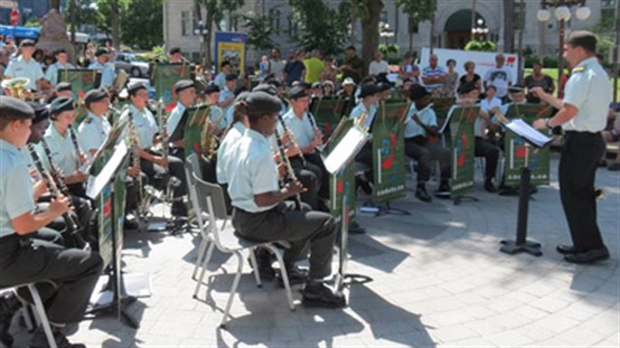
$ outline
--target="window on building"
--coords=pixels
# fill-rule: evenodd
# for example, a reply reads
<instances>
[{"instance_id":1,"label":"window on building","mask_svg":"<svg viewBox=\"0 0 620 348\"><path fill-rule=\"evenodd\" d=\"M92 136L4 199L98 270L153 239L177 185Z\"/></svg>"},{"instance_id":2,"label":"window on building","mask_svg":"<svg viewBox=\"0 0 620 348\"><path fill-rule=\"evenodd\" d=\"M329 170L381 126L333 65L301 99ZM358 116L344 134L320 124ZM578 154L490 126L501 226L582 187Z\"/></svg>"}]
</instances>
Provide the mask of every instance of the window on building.
<instances>
[{"instance_id":1,"label":"window on building","mask_svg":"<svg viewBox=\"0 0 620 348\"><path fill-rule=\"evenodd\" d=\"M279 35L280 34L281 24L281 14L280 10L274 10L273 13L273 18L274 22L272 28L274 28L274 32Z\"/></svg>"},{"instance_id":2,"label":"window on building","mask_svg":"<svg viewBox=\"0 0 620 348\"><path fill-rule=\"evenodd\" d=\"M615 4L616 0L603 0L601 3L601 7L604 8L612 8L612 10L615 6Z\"/></svg>"},{"instance_id":3,"label":"window on building","mask_svg":"<svg viewBox=\"0 0 620 348\"><path fill-rule=\"evenodd\" d=\"M184 36L188 36L192 34L192 24L191 11L182 11L181 14L181 35Z\"/></svg>"}]
</instances>

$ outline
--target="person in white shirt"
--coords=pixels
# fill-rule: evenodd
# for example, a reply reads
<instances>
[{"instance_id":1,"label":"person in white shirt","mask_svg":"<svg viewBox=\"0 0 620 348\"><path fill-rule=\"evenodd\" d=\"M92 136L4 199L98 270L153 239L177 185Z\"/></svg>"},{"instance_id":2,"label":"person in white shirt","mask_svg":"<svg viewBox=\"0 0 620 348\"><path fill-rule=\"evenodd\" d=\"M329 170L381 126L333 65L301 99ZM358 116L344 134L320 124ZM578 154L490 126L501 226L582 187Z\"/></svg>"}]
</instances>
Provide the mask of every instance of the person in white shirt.
<instances>
[{"instance_id":1,"label":"person in white shirt","mask_svg":"<svg viewBox=\"0 0 620 348\"><path fill-rule=\"evenodd\" d=\"M487 70L483 79L483 85L485 89L490 85L494 85L497 89L496 96L506 102L506 98L508 93L508 89L513 83L513 77L510 69L504 66L505 58L503 54L499 54L495 56L496 63L496 67L491 69Z\"/></svg>"},{"instance_id":2,"label":"person in white shirt","mask_svg":"<svg viewBox=\"0 0 620 348\"><path fill-rule=\"evenodd\" d=\"M32 58L35 48L35 42L29 39L25 39L20 44L21 55L17 58L11 61L4 72L5 78L28 78L29 82L24 87L32 91L37 91L41 90L41 84L44 77L43 71L40 64Z\"/></svg>"},{"instance_id":3,"label":"person in white shirt","mask_svg":"<svg viewBox=\"0 0 620 348\"><path fill-rule=\"evenodd\" d=\"M272 50L272 56L269 60L267 68L267 75L272 74L277 81L281 82L283 78L283 72L286 62L281 59L281 52L277 47Z\"/></svg>"},{"instance_id":4,"label":"person in white shirt","mask_svg":"<svg viewBox=\"0 0 620 348\"><path fill-rule=\"evenodd\" d=\"M75 66L68 62L68 55L65 49L62 48L55 51L55 56L56 62L48 67L47 71L45 76L46 80L50 82L53 87L58 83L58 77L59 71L61 74L64 70L71 69L75 69Z\"/></svg>"},{"instance_id":5,"label":"person in white shirt","mask_svg":"<svg viewBox=\"0 0 620 348\"><path fill-rule=\"evenodd\" d=\"M377 51L374 56L374 60L369 64L369 70L368 74L372 76L376 76L380 74L389 74L389 67L388 63L384 60L382 59L383 57L381 52Z\"/></svg>"}]
</instances>

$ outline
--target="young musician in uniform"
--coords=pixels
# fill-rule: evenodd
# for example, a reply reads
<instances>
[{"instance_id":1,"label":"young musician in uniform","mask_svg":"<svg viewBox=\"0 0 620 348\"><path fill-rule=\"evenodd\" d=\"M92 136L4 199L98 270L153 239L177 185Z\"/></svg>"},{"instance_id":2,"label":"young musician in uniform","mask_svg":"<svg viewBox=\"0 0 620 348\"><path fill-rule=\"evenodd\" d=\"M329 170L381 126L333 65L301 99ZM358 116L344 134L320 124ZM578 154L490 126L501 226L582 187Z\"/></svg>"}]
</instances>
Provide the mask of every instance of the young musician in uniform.
<instances>
[{"instance_id":1,"label":"young musician in uniform","mask_svg":"<svg viewBox=\"0 0 620 348\"><path fill-rule=\"evenodd\" d=\"M210 120L212 123L218 122L214 126L216 127L218 132L222 132L226 128L227 124L227 118L224 111L218 104L220 97L221 91L219 87L214 84L210 84L205 88L203 92L205 95L205 103L211 106Z\"/></svg>"},{"instance_id":2,"label":"young musician in uniform","mask_svg":"<svg viewBox=\"0 0 620 348\"><path fill-rule=\"evenodd\" d=\"M333 293L322 281L331 274L331 266L336 228L335 222L329 214L305 210L293 210L295 203L285 201L304 191L303 186L297 181L290 182L282 188L279 187L279 175L268 138L274 134L278 121L278 116L281 106L278 99L266 93L253 91L239 107L241 112L248 116L250 128L246 130L231 158L231 172L228 190L234 207L232 223L238 233L246 238L259 241L287 240L292 244L285 252L284 258L287 269L294 270L294 264L302 255L305 250L310 250L310 267L308 277L302 293L304 305L308 305L335 308L345 306L346 301L343 295Z\"/></svg>"},{"instance_id":3,"label":"young musician in uniform","mask_svg":"<svg viewBox=\"0 0 620 348\"><path fill-rule=\"evenodd\" d=\"M160 141L159 135L157 137L158 128L157 124L152 114L146 106L148 99L148 92L145 84L140 82L133 82L127 87L130 103L129 110L123 113L120 117L124 118L131 117L133 123L137 134L138 149L141 170L145 173L152 185L158 189L163 189L165 188L169 178L165 177L165 166L168 166L168 174L175 177L181 181L181 185L175 187L173 195L175 199L172 205L171 214L177 216L187 216L187 209L182 199L186 192L186 179L184 171L183 161L173 156L166 158L159 153L151 150L151 148L156 141Z\"/></svg>"},{"instance_id":4,"label":"young musician in uniform","mask_svg":"<svg viewBox=\"0 0 620 348\"><path fill-rule=\"evenodd\" d=\"M559 168L559 179L561 200L571 234L573 245L557 245L557 251L564 255L565 260L572 263L587 264L605 260L610 257L609 252L603 241L597 222L596 209L596 196L594 186L598 162L605 150L605 145L600 132L605 128L608 108L612 100L612 89L608 75L595 57L597 38L589 31L574 31L569 34L564 46L564 57L570 66L574 67L565 89L564 99L560 100L547 93L540 87L533 88L530 93L560 110L553 118L536 120L533 125L539 129L561 126L565 132Z\"/></svg>"},{"instance_id":5,"label":"young musician in uniform","mask_svg":"<svg viewBox=\"0 0 620 348\"><path fill-rule=\"evenodd\" d=\"M360 92L360 101L351 111L349 115L349 119L357 119L362 116L366 117L365 121L360 126L365 127L370 132L372 132L372 127L377 111L380 93L379 87L372 83L362 85ZM372 145L371 140L365 144L356 157L354 161L361 163L365 166L364 177L357 177L356 179L357 183L367 195L372 194L372 189L369 184L374 182L374 178Z\"/></svg>"},{"instance_id":6,"label":"young musician in uniform","mask_svg":"<svg viewBox=\"0 0 620 348\"><path fill-rule=\"evenodd\" d=\"M62 74L64 70L75 69L75 66L68 62L68 53L64 48L60 48L54 52L56 62L48 67L45 75L45 79L50 82L52 86L58 85L58 74L60 73Z\"/></svg>"},{"instance_id":7,"label":"young musician in uniform","mask_svg":"<svg viewBox=\"0 0 620 348\"><path fill-rule=\"evenodd\" d=\"M63 97L68 98L72 98L73 96L73 91L71 83L67 82L59 82L54 88L52 92L48 97L46 100L46 104L51 104L55 99Z\"/></svg>"},{"instance_id":8,"label":"young musician in uniform","mask_svg":"<svg viewBox=\"0 0 620 348\"><path fill-rule=\"evenodd\" d=\"M112 65L108 64L108 50L104 48L99 48L95 54L96 58L96 62L91 63L88 68L97 70L101 72L101 82L99 87L104 87L109 90L113 88L114 82L117 76Z\"/></svg>"},{"instance_id":9,"label":"young musician in uniform","mask_svg":"<svg viewBox=\"0 0 620 348\"><path fill-rule=\"evenodd\" d=\"M181 49L178 47L174 47L169 50L169 55L170 63L175 64L179 64L183 62L183 57Z\"/></svg>"},{"instance_id":10,"label":"young musician in uniform","mask_svg":"<svg viewBox=\"0 0 620 348\"><path fill-rule=\"evenodd\" d=\"M53 332L58 347L85 347L84 345L70 344L62 332L66 324L79 322L82 318L92 292L102 269L102 260L98 253L76 249L66 249L54 244L39 242L35 244L28 238L29 234L43 227L59 216L69 211L69 199L61 195L51 200L49 208L41 213L32 213L35 209L34 193L23 150L30 134L31 120L34 116L33 109L23 102L10 97L0 96L0 160L2 164L0 168L0 251L0 287L8 287L33 282L52 281L56 286L41 286L40 291ZM31 339L29 345L35 347L47 347L48 343L43 330L39 328ZM4 315L10 319L12 315ZM26 290L19 293L26 294Z\"/></svg>"},{"instance_id":11,"label":"young musician in uniform","mask_svg":"<svg viewBox=\"0 0 620 348\"><path fill-rule=\"evenodd\" d=\"M176 130L186 109L194 105L196 101L196 91L194 82L190 80L181 80L174 84L174 90L177 95L177 103L168 118L166 125L168 136L172 136ZM170 149L170 154L182 160L182 162L185 158L184 151L184 143L183 139L179 139L175 141Z\"/></svg>"},{"instance_id":12,"label":"young musician in uniform","mask_svg":"<svg viewBox=\"0 0 620 348\"><path fill-rule=\"evenodd\" d=\"M234 73L230 73L225 76L225 80L224 87L220 86L220 99L217 105L226 113L231 106L234 100L235 96L234 92L236 87L238 75Z\"/></svg>"},{"instance_id":13,"label":"young musician in uniform","mask_svg":"<svg viewBox=\"0 0 620 348\"><path fill-rule=\"evenodd\" d=\"M451 170L450 166L451 158L451 151L437 143L430 143L428 137L430 135L435 136L439 135L439 131L435 113L433 109L429 107L431 100L431 95L424 86L415 84L410 87L410 97L412 104L406 118L407 121L405 129L405 154L417 161L418 167L417 171L418 181L415 195L419 199L425 202L430 202L432 199L426 190L426 183L430 178L431 166L434 161L439 161L440 165L441 179L440 186L436 192L436 196L441 197L449 197L451 192L449 181Z\"/></svg>"},{"instance_id":14,"label":"young musician in uniform","mask_svg":"<svg viewBox=\"0 0 620 348\"><path fill-rule=\"evenodd\" d=\"M41 90L41 85L44 79L44 76L41 65L32 57L35 50L35 42L29 39L25 39L20 44L21 55L9 63L4 73L5 78L29 78L29 83L24 86L27 89L35 92Z\"/></svg>"}]
</instances>

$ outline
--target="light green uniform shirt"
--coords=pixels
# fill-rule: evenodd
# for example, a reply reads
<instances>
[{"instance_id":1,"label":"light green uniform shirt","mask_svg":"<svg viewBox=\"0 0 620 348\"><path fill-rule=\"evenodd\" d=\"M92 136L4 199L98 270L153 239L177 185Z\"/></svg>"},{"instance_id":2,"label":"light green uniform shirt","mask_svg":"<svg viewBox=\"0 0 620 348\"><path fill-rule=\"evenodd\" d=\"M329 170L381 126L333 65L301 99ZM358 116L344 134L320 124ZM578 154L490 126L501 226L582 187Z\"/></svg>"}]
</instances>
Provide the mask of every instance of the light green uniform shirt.
<instances>
[{"instance_id":1,"label":"light green uniform shirt","mask_svg":"<svg viewBox=\"0 0 620 348\"><path fill-rule=\"evenodd\" d=\"M74 69L76 68L72 64L68 63L64 66L58 62L56 62L48 67L46 72L45 75L45 79L49 81L52 85L56 85L58 82L58 75L59 71L61 72L66 69Z\"/></svg>"},{"instance_id":2,"label":"light green uniform shirt","mask_svg":"<svg viewBox=\"0 0 620 348\"><path fill-rule=\"evenodd\" d=\"M11 221L16 218L24 214L35 210L34 192L28 169L25 150L20 149L0 138L0 238L16 233Z\"/></svg>"},{"instance_id":3,"label":"light green uniform shirt","mask_svg":"<svg viewBox=\"0 0 620 348\"><path fill-rule=\"evenodd\" d=\"M98 150L103 145L111 130L111 126L106 117L99 117L89 112L87 116L78 128L78 139L80 148L84 151L89 161L92 160L91 150Z\"/></svg>"},{"instance_id":4,"label":"light green uniform shirt","mask_svg":"<svg viewBox=\"0 0 620 348\"><path fill-rule=\"evenodd\" d=\"M43 139L47 144L50 150L53 161L60 169L63 175L67 176L76 172L79 168L81 160L77 155L77 151L73 143L69 133L71 129L66 131L64 136L59 133L54 126L51 122L44 135ZM48 158L41 143L38 143L36 147L44 167L49 171L51 168Z\"/></svg>"}]
</instances>

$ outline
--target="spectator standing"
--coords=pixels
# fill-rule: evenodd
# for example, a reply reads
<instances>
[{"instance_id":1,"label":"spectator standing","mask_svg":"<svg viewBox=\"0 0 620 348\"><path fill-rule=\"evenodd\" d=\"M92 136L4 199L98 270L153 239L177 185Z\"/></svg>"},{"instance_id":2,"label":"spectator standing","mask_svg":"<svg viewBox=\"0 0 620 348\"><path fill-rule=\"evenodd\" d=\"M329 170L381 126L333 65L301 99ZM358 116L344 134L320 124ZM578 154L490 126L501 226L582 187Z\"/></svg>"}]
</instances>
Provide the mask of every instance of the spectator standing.
<instances>
[{"instance_id":1,"label":"spectator standing","mask_svg":"<svg viewBox=\"0 0 620 348\"><path fill-rule=\"evenodd\" d=\"M321 55L318 50L313 50L311 53L311 57L304 60L303 61L304 66L306 71L305 76L305 83L312 84L316 82L320 82L322 73L325 67L323 62L320 57Z\"/></svg>"},{"instance_id":2,"label":"spectator standing","mask_svg":"<svg viewBox=\"0 0 620 348\"><path fill-rule=\"evenodd\" d=\"M285 81L287 87L291 87L295 81L301 82L305 75L306 68L304 64L298 58L303 57L303 53L300 51L296 53L294 51L290 56L291 59L287 62L284 68L283 77Z\"/></svg>"},{"instance_id":3,"label":"spectator standing","mask_svg":"<svg viewBox=\"0 0 620 348\"><path fill-rule=\"evenodd\" d=\"M328 57L324 59L324 68L321 74L321 82L325 82L328 81L332 82L332 85L335 86L336 82L337 69L335 65L334 64L334 59L330 57Z\"/></svg>"},{"instance_id":4,"label":"spectator standing","mask_svg":"<svg viewBox=\"0 0 620 348\"><path fill-rule=\"evenodd\" d=\"M481 76L475 73L475 63L472 61L468 61L464 63L464 69L466 70L466 74L460 77L459 82L459 87L467 83L473 83L480 92L482 91L482 81Z\"/></svg>"},{"instance_id":5,"label":"spectator standing","mask_svg":"<svg viewBox=\"0 0 620 348\"><path fill-rule=\"evenodd\" d=\"M422 72L422 80L426 88L430 93L435 94L440 93L441 89L443 88L443 84L445 80L445 70L441 67L437 65L438 61L438 55L432 54L429 59L429 66L425 67Z\"/></svg>"},{"instance_id":6,"label":"spectator standing","mask_svg":"<svg viewBox=\"0 0 620 348\"><path fill-rule=\"evenodd\" d=\"M495 58L496 63L496 67L488 70L485 75L483 81L483 85L485 89L491 84L492 84L497 88L497 92L496 96L506 102L508 93L508 89L513 83L513 77L511 72L508 68L504 66L505 58L503 54L498 54Z\"/></svg>"},{"instance_id":7,"label":"spectator standing","mask_svg":"<svg viewBox=\"0 0 620 348\"><path fill-rule=\"evenodd\" d=\"M344 80L349 77L356 83L360 82L362 78L363 70L363 62L361 58L356 54L356 50L354 46L349 46L346 50L346 57L341 68L343 74L342 78L344 82Z\"/></svg>"},{"instance_id":8,"label":"spectator standing","mask_svg":"<svg viewBox=\"0 0 620 348\"><path fill-rule=\"evenodd\" d=\"M267 74L269 67L269 60L267 56L265 54L264 57L263 55L259 64L260 77L263 78L264 78L268 75Z\"/></svg>"},{"instance_id":9,"label":"spectator standing","mask_svg":"<svg viewBox=\"0 0 620 348\"><path fill-rule=\"evenodd\" d=\"M82 66L87 67L92 63L96 61L94 46L93 46L92 42L87 43L87 47L84 55L84 59L82 63Z\"/></svg>"},{"instance_id":10,"label":"spectator standing","mask_svg":"<svg viewBox=\"0 0 620 348\"><path fill-rule=\"evenodd\" d=\"M409 79L412 84L421 84L420 75L420 69L417 65L413 63L413 55L408 51L404 56L403 63L399 67L399 77L403 82L408 79Z\"/></svg>"},{"instance_id":11,"label":"spectator standing","mask_svg":"<svg viewBox=\"0 0 620 348\"><path fill-rule=\"evenodd\" d=\"M216 84L222 91L226 86L226 76L230 74L231 72L231 65L230 61L226 60L223 60L220 66L220 69L214 80L214 84Z\"/></svg>"},{"instance_id":12,"label":"spectator standing","mask_svg":"<svg viewBox=\"0 0 620 348\"><path fill-rule=\"evenodd\" d=\"M374 56L374 60L369 64L369 70L368 74L372 76L377 76L380 74L389 74L389 67L388 63L384 60L383 61L383 56L381 52L377 51Z\"/></svg>"},{"instance_id":13,"label":"spectator standing","mask_svg":"<svg viewBox=\"0 0 620 348\"><path fill-rule=\"evenodd\" d=\"M272 48L272 55L269 61L268 68L267 70L268 74L273 74L276 80L280 82L283 81L283 72L286 62L281 59L281 51L277 48Z\"/></svg>"},{"instance_id":14,"label":"spectator standing","mask_svg":"<svg viewBox=\"0 0 620 348\"><path fill-rule=\"evenodd\" d=\"M543 74L542 70L543 66L541 62L535 62L533 65L533 72L525 78L524 83L528 91L535 87L540 87L547 93L551 94L555 91L555 86L553 80L549 75ZM530 93L528 93L527 98L528 103L540 103L540 99L534 96Z\"/></svg>"},{"instance_id":15,"label":"spectator standing","mask_svg":"<svg viewBox=\"0 0 620 348\"><path fill-rule=\"evenodd\" d=\"M448 59L446 63L448 70L445 76L442 91L442 97L454 97L457 88L459 75L454 69L456 65L456 61L453 59Z\"/></svg>"}]
</instances>

